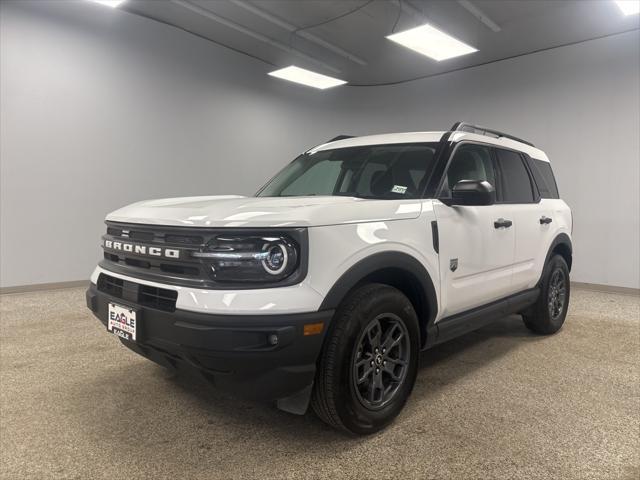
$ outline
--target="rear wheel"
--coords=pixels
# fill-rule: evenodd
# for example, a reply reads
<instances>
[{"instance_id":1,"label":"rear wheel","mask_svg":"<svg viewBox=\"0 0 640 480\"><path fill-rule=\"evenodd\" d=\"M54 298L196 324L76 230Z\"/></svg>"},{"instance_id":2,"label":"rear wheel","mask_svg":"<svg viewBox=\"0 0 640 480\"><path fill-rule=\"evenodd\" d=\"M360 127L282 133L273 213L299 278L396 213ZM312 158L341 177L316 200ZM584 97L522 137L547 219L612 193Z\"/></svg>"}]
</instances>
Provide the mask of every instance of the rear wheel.
<instances>
[{"instance_id":1,"label":"rear wheel","mask_svg":"<svg viewBox=\"0 0 640 480\"><path fill-rule=\"evenodd\" d=\"M320 357L311 404L317 415L330 425L357 434L370 434L382 429L392 421L402 409L413 387L417 371L419 348L419 333L417 316L411 303L400 291L387 285L370 284L357 289L345 299L336 312Z\"/></svg>"},{"instance_id":2,"label":"rear wheel","mask_svg":"<svg viewBox=\"0 0 640 480\"><path fill-rule=\"evenodd\" d=\"M568 309L570 294L569 270L565 260L561 255L554 255L545 267L541 284L541 292L537 301L523 316L524 323L532 331L539 334L552 334L558 331L563 325Z\"/></svg>"}]
</instances>

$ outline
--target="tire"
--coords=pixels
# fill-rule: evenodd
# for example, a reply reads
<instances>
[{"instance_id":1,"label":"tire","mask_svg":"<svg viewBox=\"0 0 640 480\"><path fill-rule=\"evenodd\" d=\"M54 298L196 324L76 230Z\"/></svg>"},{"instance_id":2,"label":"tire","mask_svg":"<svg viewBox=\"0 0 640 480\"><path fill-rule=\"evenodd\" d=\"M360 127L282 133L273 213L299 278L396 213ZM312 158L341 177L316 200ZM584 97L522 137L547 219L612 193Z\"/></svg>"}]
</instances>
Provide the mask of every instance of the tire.
<instances>
[{"instance_id":1,"label":"tire","mask_svg":"<svg viewBox=\"0 0 640 480\"><path fill-rule=\"evenodd\" d=\"M311 404L317 416L333 427L355 434L363 435L375 433L388 425L402 410L413 388L417 372L420 345L418 319L411 302L397 289L383 284L367 284L350 293L336 311L319 358Z\"/></svg>"},{"instance_id":2,"label":"tire","mask_svg":"<svg viewBox=\"0 0 640 480\"><path fill-rule=\"evenodd\" d=\"M545 266L540 286L541 292L535 304L523 314L523 320L526 326L535 333L545 335L556 333L562 326L566 318L570 296L570 280L568 267L563 257L559 255L554 255Z\"/></svg>"}]
</instances>

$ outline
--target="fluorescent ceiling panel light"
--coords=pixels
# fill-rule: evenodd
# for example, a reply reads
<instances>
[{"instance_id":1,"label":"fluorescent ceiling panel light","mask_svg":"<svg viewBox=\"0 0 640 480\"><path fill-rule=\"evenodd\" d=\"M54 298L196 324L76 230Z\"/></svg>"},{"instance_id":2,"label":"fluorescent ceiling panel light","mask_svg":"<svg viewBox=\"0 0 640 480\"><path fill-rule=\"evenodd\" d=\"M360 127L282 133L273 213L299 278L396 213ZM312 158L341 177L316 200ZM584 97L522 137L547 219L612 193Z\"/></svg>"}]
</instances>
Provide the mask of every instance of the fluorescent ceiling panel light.
<instances>
[{"instance_id":1,"label":"fluorescent ceiling panel light","mask_svg":"<svg viewBox=\"0 0 640 480\"><path fill-rule=\"evenodd\" d=\"M92 2L107 6L114 8L117 7L125 1L126 0L89 0L92 1Z\"/></svg>"},{"instance_id":2,"label":"fluorescent ceiling panel light","mask_svg":"<svg viewBox=\"0 0 640 480\"><path fill-rule=\"evenodd\" d=\"M387 36L386 38L438 61L444 60L472 53L479 50L456 39L428 24L426 24L415 28Z\"/></svg>"},{"instance_id":3,"label":"fluorescent ceiling panel light","mask_svg":"<svg viewBox=\"0 0 640 480\"><path fill-rule=\"evenodd\" d=\"M627 16L640 13L640 0L615 0L615 2L621 10L625 16Z\"/></svg>"},{"instance_id":4,"label":"fluorescent ceiling panel light","mask_svg":"<svg viewBox=\"0 0 640 480\"><path fill-rule=\"evenodd\" d=\"M286 80L320 89L325 89L348 83L342 80L327 76L311 71L294 66L290 66L279 70L269 72L269 75Z\"/></svg>"}]
</instances>

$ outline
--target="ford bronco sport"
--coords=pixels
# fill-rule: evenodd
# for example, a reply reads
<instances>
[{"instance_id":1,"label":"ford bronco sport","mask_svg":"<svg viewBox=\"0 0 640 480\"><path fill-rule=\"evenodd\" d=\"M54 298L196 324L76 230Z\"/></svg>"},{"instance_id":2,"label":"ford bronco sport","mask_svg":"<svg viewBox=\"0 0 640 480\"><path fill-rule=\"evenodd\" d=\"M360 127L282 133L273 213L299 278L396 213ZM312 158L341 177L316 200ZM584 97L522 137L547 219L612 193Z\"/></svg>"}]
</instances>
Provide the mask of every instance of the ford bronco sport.
<instances>
[{"instance_id":1,"label":"ford bronco sport","mask_svg":"<svg viewBox=\"0 0 640 480\"><path fill-rule=\"evenodd\" d=\"M193 367L218 387L274 402L281 409L301 415L309 405L328 424L358 434L372 433L388 425L403 408L416 380L419 352L512 313L521 314L526 326L537 334L552 334L561 328L567 312L570 291L569 274L572 262L572 212L560 197L547 155L530 143L498 131L458 122L448 132L421 132L338 138L302 153L253 196L209 196L142 201L108 214L102 244L104 256L92 275L86 303L102 323L130 349L168 368Z\"/></svg>"}]
</instances>

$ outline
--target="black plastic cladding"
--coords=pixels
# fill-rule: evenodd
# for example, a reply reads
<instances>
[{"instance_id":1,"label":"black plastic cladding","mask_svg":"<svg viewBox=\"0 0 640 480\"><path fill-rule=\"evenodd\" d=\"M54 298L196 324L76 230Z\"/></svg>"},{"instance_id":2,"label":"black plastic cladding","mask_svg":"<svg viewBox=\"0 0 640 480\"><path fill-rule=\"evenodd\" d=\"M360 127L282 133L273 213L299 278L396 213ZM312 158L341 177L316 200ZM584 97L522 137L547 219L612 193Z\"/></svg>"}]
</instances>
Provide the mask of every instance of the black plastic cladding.
<instances>
[{"instance_id":1,"label":"black plastic cladding","mask_svg":"<svg viewBox=\"0 0 640 480\"><path fill-rule=\"evenodd\" d=\"M106 221L108 230L117 229L140 233L153 234L152 240L141 240L129 237L115 236L108 233L103 236L103 240L111 240L174 248L184 251L201 251L214 235L222 233L226 235L286 235L294 241L299 249L298 268L290 275L282 280L270 283L260 282L217 282L209 276L206 259L189 257L185 259L158 258L121 251L105 251L105 253L119 256L117 263L105 255L105 259L100 262L100 266L112 272L170 285L187 286L198 288L214 288L220 290L230 289L234 290L272 288L294 285L303 281L306 276L308 267L308 233L306 228L208 228L135 224ZM166 242L165 239L174 237L199 237L201 241L194 243L186 243ZM193 269L197 269L197 273L188 275L178 273L180 269ZM149 267L141 266L140 262L148 263ZM127 258L131 263L124 263Z\"/></svg>"},{"instance_id":2,"label":"black plastic cladding","mask_svg":"<svg viewBox=\"0 0 640 480\"><path fill-rule=\"evenodd\" d=\"M323 300L319 310L336 309L348 294L365 281L376 281L376 275L382 272L394 271L409 275L419 304L416 312L420 320L421 336L424 344L434 328L434 322L438 309L438 305L434 285L430 276L424 266L416 258L405 253L393 251L377 253L365 258L353 265L336 281Z\"/></svg>"}]
</instances>

